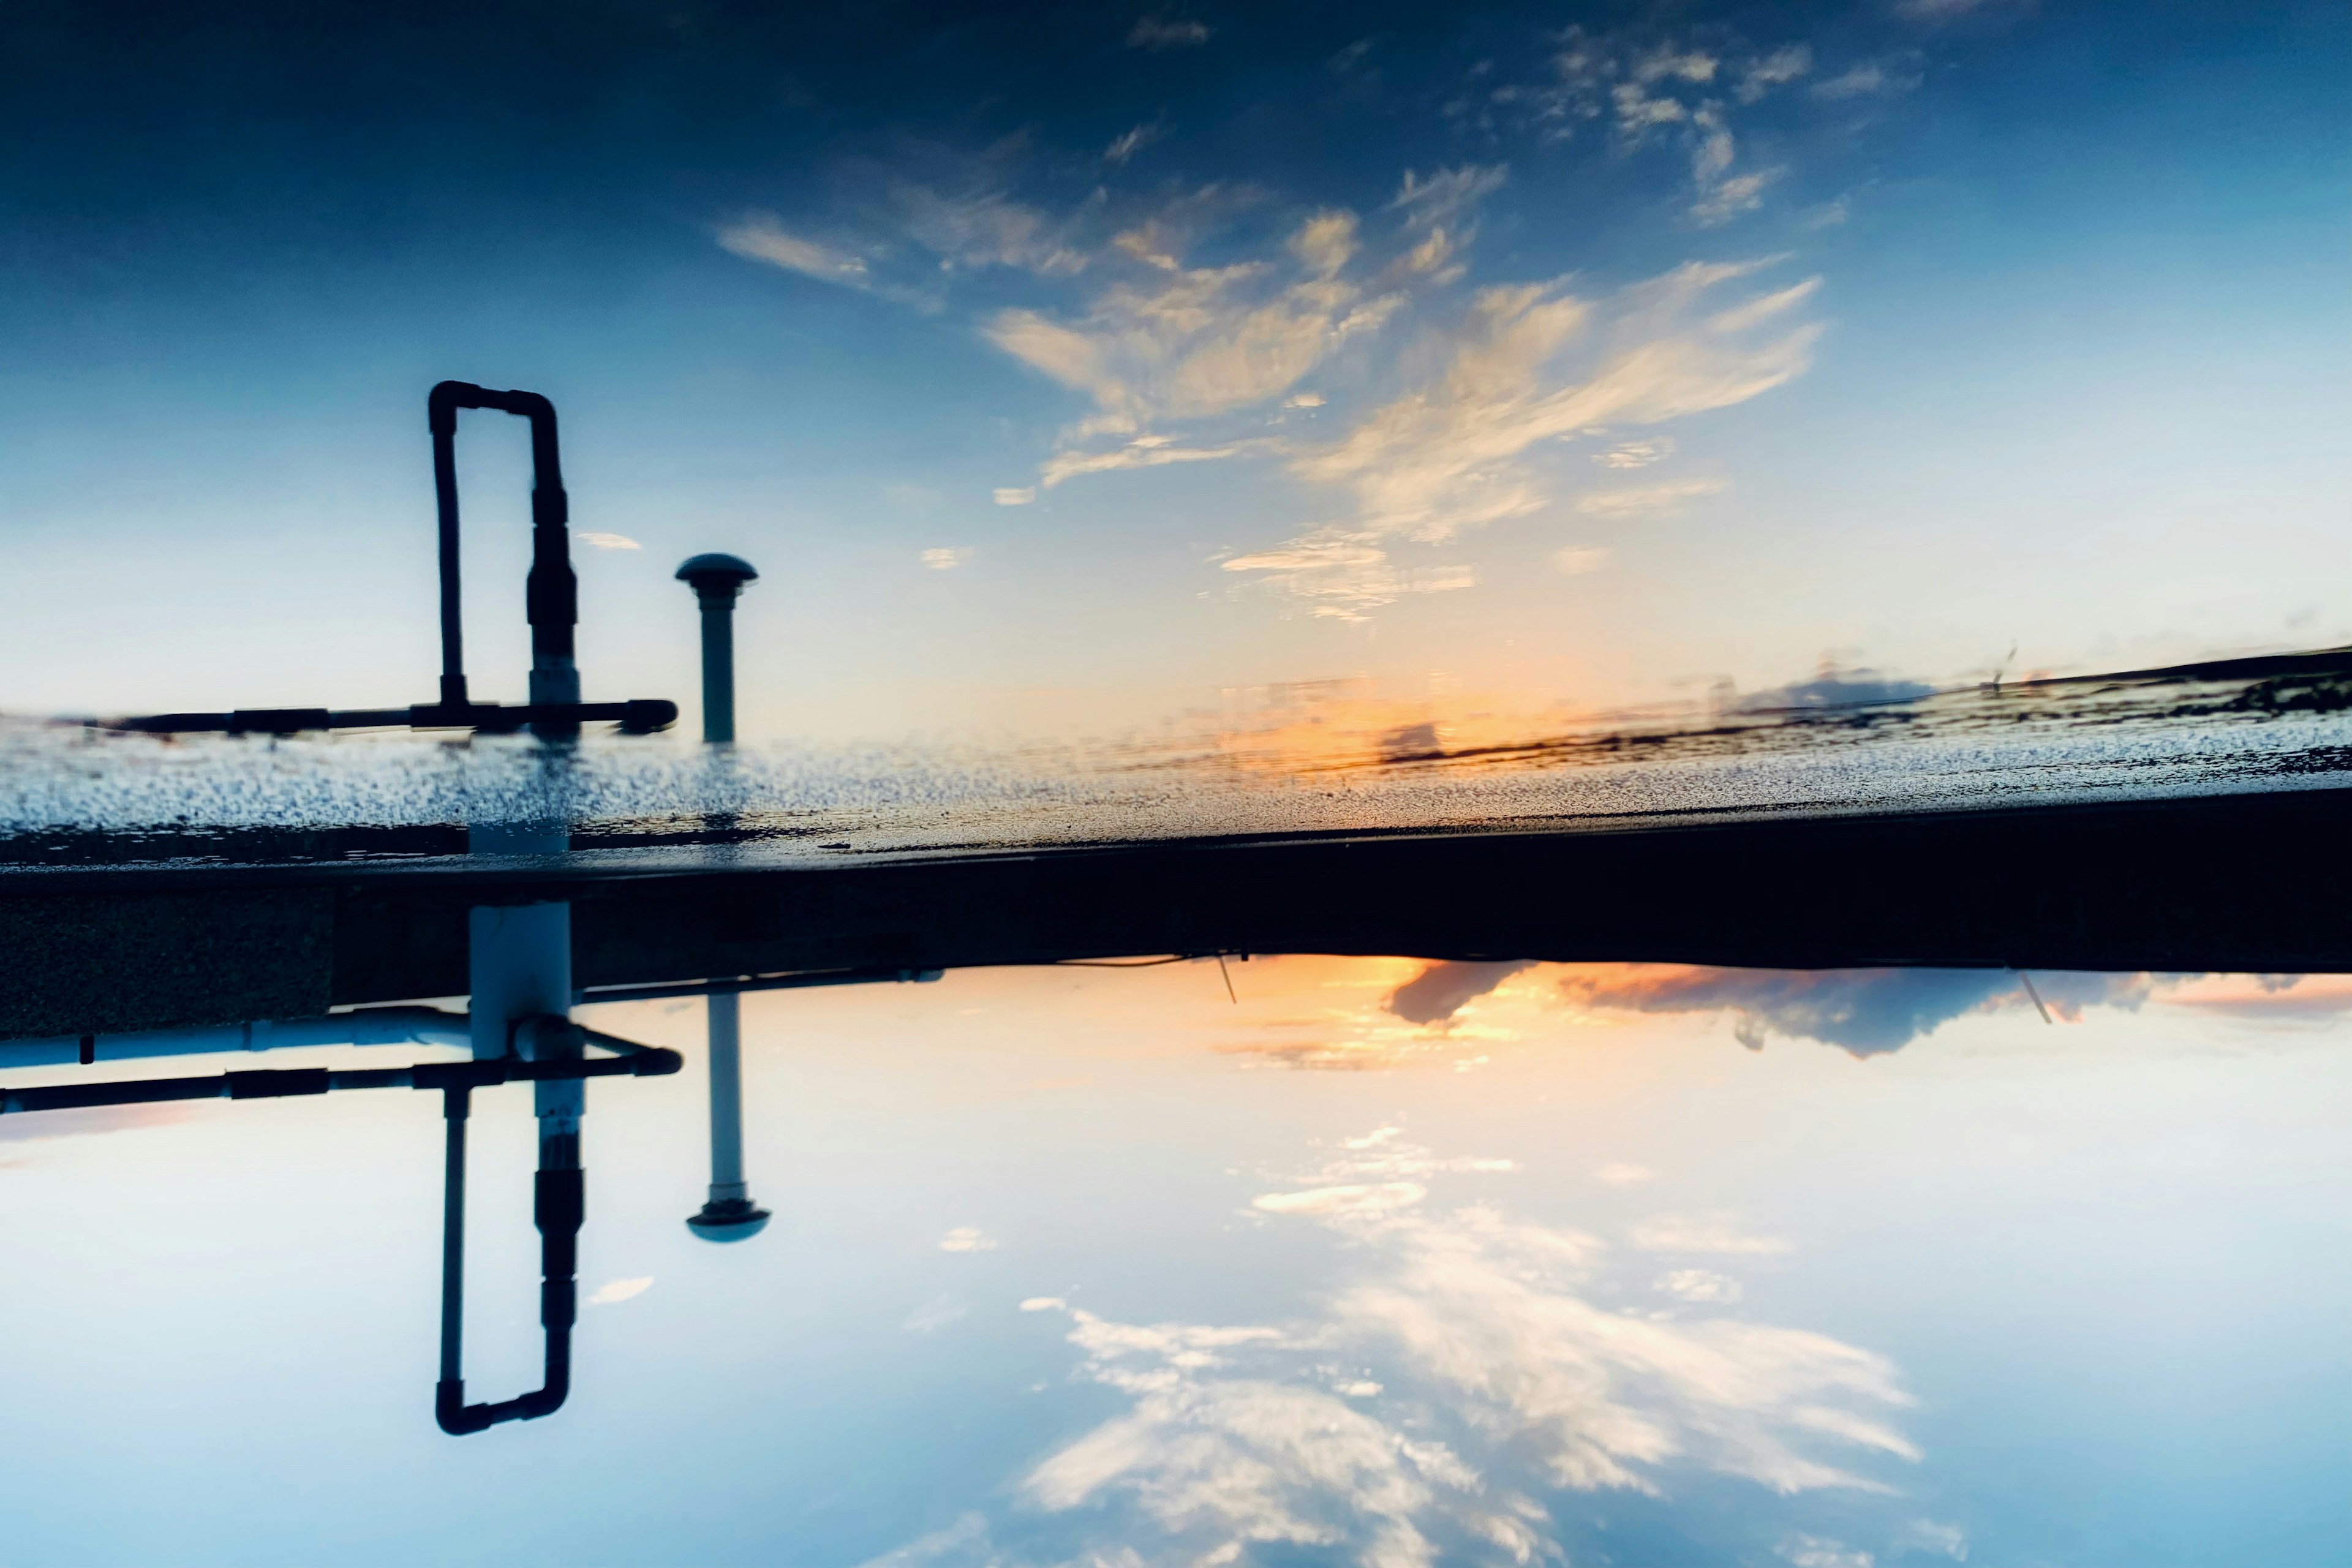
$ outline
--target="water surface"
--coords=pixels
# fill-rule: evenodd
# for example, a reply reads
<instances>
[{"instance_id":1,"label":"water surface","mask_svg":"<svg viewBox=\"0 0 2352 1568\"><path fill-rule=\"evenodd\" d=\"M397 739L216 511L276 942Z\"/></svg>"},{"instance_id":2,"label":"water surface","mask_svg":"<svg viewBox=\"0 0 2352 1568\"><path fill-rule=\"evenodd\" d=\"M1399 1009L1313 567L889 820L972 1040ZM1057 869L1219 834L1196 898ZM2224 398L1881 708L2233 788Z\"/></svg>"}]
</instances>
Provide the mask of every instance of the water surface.
<instances>
[{"instance_id":1,"label":"water surface","mask_svg":"<svg viewBox=\"0 0 2352 1568\"><path fill-rule=\"evenodd\" d=\"M440 1180L438 1097L400 1092L0 1119L0 1194L17 1288L2 1297L12 1416L0 1438L12 1563L2335 1563L2352 1531L2340 1480L2352 1410L2346 1013L2352 993L2338 978L1746 971L1263 958L1217 964L956 972L933 984L762 994L744 1000L751 1184L776 1218L750 1242L714 1247L686 1231L705 1179L700 1002L584 1007L591 1025L688 1053L682 1075L592 1085L575 1391L555 1416L457 1441L432 1424ZM517 1393L538 1374L528 1093L476 1096L468 1380L478 1398ZM10 1086L156 1068L10 1068ZM288 1053L268 1066L387 1059L378 1048Z\"/></svg>"}]
</instances>

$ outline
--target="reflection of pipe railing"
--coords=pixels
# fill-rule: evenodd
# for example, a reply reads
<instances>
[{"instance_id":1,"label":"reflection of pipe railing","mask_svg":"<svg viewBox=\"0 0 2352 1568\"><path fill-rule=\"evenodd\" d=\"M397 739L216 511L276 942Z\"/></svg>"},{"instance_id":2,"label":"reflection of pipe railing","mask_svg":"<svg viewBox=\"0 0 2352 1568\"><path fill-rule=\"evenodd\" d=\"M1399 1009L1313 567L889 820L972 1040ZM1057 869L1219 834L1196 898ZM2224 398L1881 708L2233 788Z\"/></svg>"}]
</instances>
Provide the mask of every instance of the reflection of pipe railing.
<instances>
[{"instance_id":1,"label":"reflection of pipe railing","mask_svg":"<svg viewBox=\"0 0 2352 1568\"><path fill-rule=\"evenodd\" d=\"M0 1042L0 1068L109 1062L189 1055L254 1052L319 1046L372 1047L398 1044L468 1046L469 1016L425 1006L382 1005L312 1017L185 1029L94 1034Z\"/></svg>"},{"instance_id":2,"label":"reflection of pipe railing","mask_svg":"<svg viewBox=\"0 0 2352 1568\"><path fill-rule=\"evenodd\" d=\"M450 1435L470 1435L504 1421L541 1417L561 1407L569 1393L572 1331L576 1318L577 1237L584 1217L584 1173L580 1163L576 1116L552 1135L543 1119L540 1165L534 1182L534 1222L541 1236L541 1320L545 1339L542 1386L509 1400L467 1405L464 1399L462 1363L466 1137L472 1089L511 1082L563 1082L603 1077L674 1075L683 1065L678 1054L593 1031L552 1016L519 1020L513 1031L534 1054L377 1068L251 1069L213 1076L0 1089L0 1114L222 1098L244 1100L308 1096L346 1089L403 1088L442 1092L446 1129L441 1352L435 1400L436 1423ZM390 1030L460 1036L468 1017L420 1006L327 1016L273 1026L288 1046L352 1042L365 1033ZM222 1043L241 1035L250 1043L256 1025L229 1029L178 1032L197 1049L250 1048ZM578 1053L589 1044L618 1053L591 1059ZM342 1038L332 1043L319 1037L340 1031Z\"/></svg>"},{"instance_id":3,"label":"reflection of pipe railing","mask_svg":"<svg viewBox=\"0 0 2352 1568\"><path fill-rule=\"evenodd\" d=\"M897 966L869 967L751 974L683 982L583 987L573 994L576 1004L589 1004L722 994L773 990L887 983L930 983L942 978L942 969Z\"/></svg>"},{"instance_id":4,"label":"reflection of pipe railing","mask_svg":"<svg viewBox=\"0 0 2352 1568\"><path fill-rule=\"evenodd\" d=\"M249 1100L309 1096L343 1090L404 1088L424 1090L479 1088L520 1081L558 1081L622 1076L662 1076L678 1071L683 1061L677 1052L638 1046L628 1055L612 1058L536 1061L509 1058L422 1064L401 1068L336 1069L320 1068L242 1070L214 1076L0 1089L0 1114L210 1099ZM602 1045L609 1037L582 1031L588 1042Z\"/></svg>"},{"instance_id":5,"label":"reflection of pipe railing","mask_svg":"<svg viewBox=\"0 0 2352 1568\"><path fill-rule=\"evenodd\" d=\"M300 1047L415 1044L468 1047L472 1042L469 1014L420 1005L393 1005L362 1007L312 1017L188 1029L71 1036L0 1042L0 1068L111 1062L173 1056L256 1052ZM617 1054L629 1055L650 1049L635 1042L583 1027L583 1042Z\"/></svg>"},{"instance_id":6,"label":"reflection of pipe railing","mask_svg":"<svg viewBox=\"0 0 2352 1568\"><path fill-rule=\"evenodd\" d=\"M534 1223L541 1237L541 1318L544 1339L542 1386L506 1401L466 1405L462 1368L465 1186L470 1086L457 1082L445 1089L445 1195L440 1367L435 1402L436 1422L446 1434L462 1436L509 1420L539 1418L561 1407L569 1394L572 1331L576 1319L577 1237L584 1217L584 1182L576 1131L541 1139L541 1163L534 1181ZM558 1018L533 1020L534 1050L574 1053L532 1063L540 1068L585 1067L575 1054L583 1031ZM675 1071L676 1054L644 1048L613 1064L625 1068L656 1070L659 1058L667 1057Z\"/></svg>"}]
</instances>

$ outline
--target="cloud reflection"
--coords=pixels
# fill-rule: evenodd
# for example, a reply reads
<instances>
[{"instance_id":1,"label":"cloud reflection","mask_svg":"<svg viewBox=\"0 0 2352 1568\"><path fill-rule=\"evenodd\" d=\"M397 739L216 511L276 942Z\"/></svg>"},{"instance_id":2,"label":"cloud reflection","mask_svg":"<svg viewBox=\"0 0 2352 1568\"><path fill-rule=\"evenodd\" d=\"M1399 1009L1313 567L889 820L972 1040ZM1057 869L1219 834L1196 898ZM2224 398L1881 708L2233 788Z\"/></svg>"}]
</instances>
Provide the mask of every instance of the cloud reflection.
<instances>
[{"instance_id":1,"label":"cloud reflection","mask_svg":"<svg viewBox=\"0 0 2352 1568\"><path fill-rule=\"evenodd\" d=\"M1418 976L1397 988L1386 1003L1390 1011L1412 1023L1426 1025L1448 1021L1466 1004L1495 990L1504 980L1533 965L1525 962L1434 962Z\"/></svg>"},{"instance_id":2,"label":"cloud reflection","mask_svg":"<svg viewBox=\"0 0 2352 1568\"><path fill-rule=\"evenodd\" d=\"M1599 1305L1616 1249L1597 1236L1527 1222L1486 1204L1440 1208L1423 1182L1330 1185L1333 1170L1505 1171L1508 1162L1438 1155L1384 1128L1339 1142L1295 1190L1261 1195L1254 1206L1263 1224L1317 1228L1341 1240L1347 1275L1315 1312L1276 1323L1122 1322L1048 1297L1022 1301L1024 1311L1066 1313L1079 1379L1123 1395L1126 1407L1052 1450L1016 1481L1022 1511L997 1522L973 1514L876 1563L1228 1563L1287 1561L1298 1551L1369 1568L1564 1560L1548 1493L1620 1491L1661 1498L1695 1477L1731 1478L1787 1497L1825 1489L1865 1497L1892 1490L1877 1471L1921 1455L1888 1417L1911 1403L1887 1359L1819 1333L1688 1313L1737 1300L1737 1282L1704 1269L1682 1269L1657 1281L1683 1304L1659 1314ZM1055 1537L1055 1551L1035 1558L1001 1547L996 1533L1014 1528Z\"/></svg>"},{"instance_id":3,"label":"cloud reflection","mask_svg":"<svg viewBox=\"0 0 2352 1568\"><path fill-rule=\"evenodd\" d=\"M2056 1025L2080 1023L2095 1007L2136 1012L2153 1004L2226 1016L2274 1028L2313 1025L2352 1010L2352 976L2204 974L1944 969L1752 970L1668 963L1552 964L1526 962L1291 958L1264 960L1265 979L1251 1000L1284 1002L1282 1013L1218 1020L1220 1032L1234 1032L1217 1050L1258 1063L1314 1070L1376 1071L1421 1064L1467 1071L1488 1060L1488 1053L1572 1026L1606 1026L1628 1015L1728 1015L1735 1038L1759 1050L1772 1037L1832 1045L1858 1058L1891 1053L1961 1018L2007 1016L2039 1028L2042 1015ZM1601 1175L1608 1183L1639 1179L1628 1167ZM1310 1007L1295 1005L1301 991L1318 996Z\"/></svg>"},{"instance_id":4,"label":"cloud reflection","mask_svg":"<svg viewBox=\"0 0 2352 1568\"><path fill-rule=\"evenodd\" d=\"M1559 982L1562 995L1578 1006L1654 1013L1730 1012L1737 1038L1756 1049L1773 1035L1835 1045L1858 1057L1892 1051L1969 1013L2032 1005L2023 984L2014 972L1990 970L1890 969L1829 971L1737 970L1668 964L1623 964L1568 968ZM2034 978L2040 995L2053 1014L2073 1020L2088 1005L2137 1008L2150 994L2153 977L2147 974L2041 973Z\"/></svg>"}]
</instances>

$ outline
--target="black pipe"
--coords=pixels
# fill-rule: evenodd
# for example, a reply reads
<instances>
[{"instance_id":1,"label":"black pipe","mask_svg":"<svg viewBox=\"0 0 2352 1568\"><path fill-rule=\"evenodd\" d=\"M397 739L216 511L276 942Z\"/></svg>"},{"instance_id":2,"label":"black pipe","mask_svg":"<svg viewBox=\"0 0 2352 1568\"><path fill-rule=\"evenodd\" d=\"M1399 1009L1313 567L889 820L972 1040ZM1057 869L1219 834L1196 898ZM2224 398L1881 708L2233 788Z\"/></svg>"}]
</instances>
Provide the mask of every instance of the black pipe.
<instances>
[{"instance_id":1,"label":"black pipe","mask_svg":"<svg viewBox=\"0 0 2352 1568\"><path fill-rule=\"evenodd\" d=\"M774 990L887 983L927 983L941 978L942 969L898 966L873 967L755 974L685 982L593 986L575 990L574 1003L583 1004L729 994Z\"/></svg>"},{"instance_id":2,"label":"black pipe","mask_svg":"<svg viewBox=\"0 0 2352 1568\"><path fill-rule=\"evenodd\" d=\"M638 1047L616 1057L531 1061L508 1058L418 1064L407 1068L251 1069L215 1076L58 1085L18 1089L0 1089L0 1114L207 1099L244 1100L317 1095L339 1090L391 1088L446 1091L525 1081L551 1081L621 1076L663 1076L679 1071L683 1059L677 1053L656 1047ZM611 1037L583 1030L588 1042L604 1046Z\"/></svg>"},{"instance_id":3,"label":"black pipe","mask_svg":"<svg viewBox=\"0 0 2352 1568\"><path fill-rule=\"evenodd\" d=\"M57 1086L0 1092L0 1111L19 1112L225 1097L238 1100L324 1094L338 1089L405 1087L443 1092L446 1132L440 1373L435 1395L436 1421L449 1435L468 1435L506 1421L538 1418L555 1412L569 1395L572 1331L576 1321L577 1237L584 1218L584 1184L576 1131L542 1138L534 1187L534 1222L541 1236L541 1321L545 1338L542 1386L506 1401L467 1405L464 1399L462 1363L466 1146L471 1089L510 1081L560 1081L607 1076L665 1076L680 1070L680 1055L571 1026L572 1047L589 1043L625 1053L606 1058L496 1058L420 1064L406 1068L254 1069L210 1077Z\"/></svg>"},{"instance_id":4,"label":"black pipe","mask_svg":"<svg viewBox=\"0 0 2352 1568\"><path fill-rule=\"evenodd\" d=\"M445 1177L439 1377L436 1391L436 1420L442 1429L454 1435L478 1428L465 1426L462 1371L463 1287L467 1125L469 1110L469 1089L455 1085L445 1091Z\"/></svg>"},{"instance_id":5,"label":"black pipe","mask_svg":"<svg viewBox=\"0 0 2352 1568\"><path fill-rule=\"evenodd\" d=\"M177 713L94 722L95 727L149 733L215 732L289 735L308 731L386 727L460 728L502 733L530 728L542 739L575 738L583 723L614 720L625 733L651 733L676 722L676 704L643 700L614 703L581 703L574 663L578 588L569 552L568 499L562 479L557 416L550 399L531 392L494 390L446 380L428 393L428 424L433 446L436 504L442 669L438 701L403 709L346 710L308 708ZM530 421L534 476L531 496L533 553L525 593L533 658L530 704L515 707L472 703L464 668L459 506L454 447L459 409L499 410Z\"/></svg>"},{"instance_id":6,"label":"black pipe","mask_svg":"<svg viewBox=\"0 0 2352 1568\"><path fill-rule=\"evenodd\" d=\"M441 705L448 710L469 707L463 665L459 559L459 518L454 453L457 410L464 408L494 409L527 418L530 422L534 475L532 496L533 562L526 584L527 617L531 628L533 657L573 658L577 593L568 549L568 499L562 487L556 414L549 399L532 392L491 390L451 380L436 384L428 394L428 424L433 440L440 559L440 606L443 662Z\"/></svg>"},{"instance_id":7,"label":"black pipe","mask_svg":"<svg viewBox=\"0 0 2352 1568\"><path fill-rule=\"evenodd\" d=\"M508 1400L470 1405L465 1403L462 1362L465 1172L468 1090L455 1085L445 1091L445 1205L440 1376L435 1388L436 1423L449 1436L471 1435L507 1421L534 1419L554 1413L569 1395L572 1332L576 1320L577 1237L584 1217L584 1174L578 1163L576 1137L542 1141L541 1167L534 1175L534 1222L541 1236L541 1319L544 1339L542 1386Z\"/></svg>"},{"instance_id":8,"label":"black pipe","mask_svg":"<svg viewBox=\"0 0 2352 1568\"><path fill-rule=\"evenodd\" d=\"M677 720L677 705L666 700L630 700L622 701L532 704L467 703L454 709L439 702L397 709L334 710L320 708L245 710L213 713L193 712L153 715L107 721L101 728L131 732L164 733L212 732L288 735L307 731L376 728L465 728L490 733L512 733L527 727L614 721L624 733L641 734L665 730Z\"/></svg>"}]
</instances>

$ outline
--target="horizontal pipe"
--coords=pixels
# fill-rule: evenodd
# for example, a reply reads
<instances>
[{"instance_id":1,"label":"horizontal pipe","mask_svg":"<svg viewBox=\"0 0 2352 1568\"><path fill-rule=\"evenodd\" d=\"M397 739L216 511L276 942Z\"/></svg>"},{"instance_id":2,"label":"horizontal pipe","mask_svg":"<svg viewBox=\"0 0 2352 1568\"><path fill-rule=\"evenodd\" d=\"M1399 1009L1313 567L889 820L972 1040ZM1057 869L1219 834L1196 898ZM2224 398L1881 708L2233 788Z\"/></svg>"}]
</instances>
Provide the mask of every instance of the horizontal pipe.
<instances>
[{"instance_id":1,"label":"horizontal pipe","mask_svg":"<svg viewBox=\"0 0 2352 1568\"><path fill-rule=\"evenodd\" d=\"M942 977L943 970L898 967L871 967L705 979L692 982L595 986L574 992L575 1005L736 994L762 991L883 983L931 983Z\"/></svg>"},{"instance_id":2,"label":"horizontal pipe","mask_svg":"<svg viewBox=\"0 0 2352 1568\"><path fill-rule=\"evenodd\" d=\"M36 1066L143 1059L159 1057L246 1052L322 1046L374 1046L402 1044L467 1046L469 1042L467 1015L424 1006L379 1006L294 1020L260 1021L208 1028L71 1036L0 1043L0 1066Z\"/></svg>"},{"instance_id":3,"label":"horizontal pipe","mask_svg":"<svg viewBox=\"0 0 2352 1568\"><path fill-rule=\"evenodd\" d=\"M519 1081L553 1081L623 1076L662 1076L678 1072L683 1061L679 1054L656 1047L643 1047L625 1057L534 1061L503 1058L421 1064L401 1068L331 1069L325 1068L258 1069L206 1077L60 1085L0 1091L0 1114L219 1098L237 1100L311 1096L344 1089L403 1088L436 1091L492 1086Z\"/></svg>"},{"instance_id":4,"label":"horizontal pipe","mask_svg":"<svg viewBox=\"0 0 2352 1568\"><path fill-rule=\"evenodd\" d=\"M615 721L625 733L646 733L667 729L677 720L677 705L664 699L601 702L416 704L404 708L341 710L315 708L242 710L221 712L184 712L128 718L106 721L97 727L121 731L152 733L292 734L309 731L373 728L467 729L489 732L512 732L532 725Z\"/></svg>"}]
</instances>

